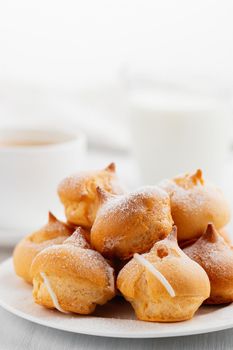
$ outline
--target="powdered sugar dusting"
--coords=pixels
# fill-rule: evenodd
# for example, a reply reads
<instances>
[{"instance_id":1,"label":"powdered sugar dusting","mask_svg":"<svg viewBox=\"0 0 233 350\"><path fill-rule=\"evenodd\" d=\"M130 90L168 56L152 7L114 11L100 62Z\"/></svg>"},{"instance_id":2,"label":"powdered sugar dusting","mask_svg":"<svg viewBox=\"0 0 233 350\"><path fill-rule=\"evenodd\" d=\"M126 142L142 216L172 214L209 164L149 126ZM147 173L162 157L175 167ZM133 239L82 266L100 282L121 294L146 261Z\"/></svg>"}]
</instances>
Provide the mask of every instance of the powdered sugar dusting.
<instances>
[{"instance_id":1,"label":"powdered sugar dusting","mask_svg":"<svg viewBox=\"0 0 233 350\"><path fill-rule=\"evenodd\" d=\"M125 195L120 195L112 198L105 203L100 209L98 214L102 216L106 215L107 216L109 212L114 212L116 208L123 213L125 217L132 214L133 212L137 212L144 208L146 200L151 199L156 199L164 201L168 201L168 196L166 192L160 188L156 186L146 186L140 188L135 191ZM165 208L162 209L165 211Z\"/></svg>"},{"instance_id":2,"label":"powdered sugar dusting","mask_svg":"<svg viewBox=\"0 0 233 350\"><path fill-rule=\"evenodd\" d=\"M185 254L186 254L192 259L197 262L206 270L208 274L218 275L219 276L226 277L230 275L232 269L229 269L229 265L233 266L233 250L225 242L223 238L219 236L217 242L210 242L201 237L197 242L190 246L184 249Z\"/></svg>"},{"instance_id":3,"label":"powdered sugar dusting","mask_svg":"<svg viewBox=\"0 0 233 350\"><path fill-rule=\"evenodd\" d=\"M172 181L166 180L162 182L161 181L160 186L169 193L172 202L182 204L183 210L190 210L191 207L192 211L201 206L205 203L205 189L202 185L202 191L199 191L200 186L199 184L194 187L190 188L185 188L187 187L180 186L174 182Z\"/></svg>"},{"instance_id":4,"label":"powdered sugar dusting","mask_svg":"<svg viewBox=\"0 0 233 350\"><path fill-rule=\"evenodd\" d=\"M98 174L98 172L96 171L87 171L83 172L80 172L69 176L60 182L58 189L58 192L61 192L65 194L65 192L70 191L75 191L77 187L80 183L84 182Z\"/></svg>"},{"instance_id":5,"label":"powdered sugar dusting","mask_svg":"<svg viewBox=\"0 0 233 350\"><path fill-rule=\"evenodd\" d=\"M185 212L189 214L191 211L193 214L202 212L203 206L207 211L209 206L216 211L214 215L219 216L215 209L215 205L219 205L221 211L223 206L228 212L228 205L223 195L222 191L210 183L205 183L201 176L201 179L197 170L197 173L193 175L185 175L182 177L177 177L172 180L164 180L158 185L163 189L170 195L171 202L172 208L174 204L177 207L185 213Z\"/></svg>"},{"instance_id":6,"label":"powdered sugar dusting","mask_svg":"<svg viewBox=\"0 0 233 350\"><path fill-rule=\"evenodd\" d=\"M46 263L48 257L51 261L51 257L55 263L59 263L59 267L63 270L68 272L71 266L74 271L87 271L92 273L92 278L94 282L97 271L102 274L102 278L106 279L106 283L107 285L112 283L109 277L110 271L110 267L104 258L97 252L93 250L80 248L72 244L67 244L53 246L45 249L38 255L42 254L44 263L41 267L42 269L46 269ZM82 276L88 279L88 274ZM113 269L112 272L113 275Z\"/></svg>"},{"instance_id":7,"label":"powdered sugar dusting","mask_svg":"<svg viewBox=\"0 0 233 350\"><path fill-rule=\"evenodd\" d=\"M61 194L61 199L70 200L78 200L83 197L92 194L96 191L96 187L98 186L102 188L111 193L119 194L117 193L123 193L123 191L118 183L118 181L115 172L107 168L102 170L81 172L70 176L66 178L62 181L58 187L58 192L60 196Z\"/></svg>"}]
</instances>

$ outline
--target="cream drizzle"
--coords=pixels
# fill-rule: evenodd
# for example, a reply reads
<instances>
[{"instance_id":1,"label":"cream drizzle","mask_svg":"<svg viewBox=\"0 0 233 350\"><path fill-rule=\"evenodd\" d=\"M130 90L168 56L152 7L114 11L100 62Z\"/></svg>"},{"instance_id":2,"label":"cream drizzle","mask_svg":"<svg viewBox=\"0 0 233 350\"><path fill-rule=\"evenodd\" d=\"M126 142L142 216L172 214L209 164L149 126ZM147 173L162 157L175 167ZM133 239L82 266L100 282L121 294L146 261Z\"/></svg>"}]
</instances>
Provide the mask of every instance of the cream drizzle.
<instances>
[{"instance_id":1,"label":"cream drizzle","mask_svg":"<svg viewBox=\"0 0 233 350\"><path fill-rule=\"evenodd\" d=\"M54 306L57 310L63 313L67 313L65 314L69 313L63 309L60 305L58 301L57 297L51 286L50 282L48 278L44 272L40 272L40 274L44 281L44 283L51 298Z\"/></svg>"},{"instance_id":2,"label":"cream drizzle","mask_svg":"<svg viewBox=\"0 0 233 350\"><path fill-rule=\"evenodd\" d=\"M175 295L176 295L174 290L170 283L169 283L163 274L155 268L153 264L151 263L141 255L140 255L137 253L135 253L134 256L135 260L140 264L150 271L163 285L164 287L170 295L171 297L175 297Z\"/></svg>"}]
</instances>

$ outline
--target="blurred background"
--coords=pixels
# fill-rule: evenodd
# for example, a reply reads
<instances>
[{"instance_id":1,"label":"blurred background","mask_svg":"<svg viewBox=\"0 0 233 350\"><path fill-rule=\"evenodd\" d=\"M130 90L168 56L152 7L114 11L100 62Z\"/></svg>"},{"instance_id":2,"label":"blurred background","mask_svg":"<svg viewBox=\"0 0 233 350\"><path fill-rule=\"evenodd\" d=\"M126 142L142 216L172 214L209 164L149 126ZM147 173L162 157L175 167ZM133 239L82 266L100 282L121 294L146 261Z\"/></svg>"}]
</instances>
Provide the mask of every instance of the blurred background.
<instances>
[{"instance_id":1,"label":"blurred background","mask_svg":"<svg viewBox=\"0 0 233 350\"><path fill-rule=\"evenodd\" d=\"M231 199L232 184L231 180L233 173L232 166L231 145L233 141L233 23L232 19L233 5L232 0L197 0L193 2L182 0L105 1L101 0L72 1L46 0L37 1L21 0L9 0L0 3L0 128L22 126L35 128L44 125L54 128L68 127L86 134L88 142L88 152L82 167L91 168L104 167L109 161L116 161L120 175L128 188L147 183L155 183L164 177L174 176L179 172L191 171L200 166L205 168L210 178L222 184ZM221 176L215 176L220 168Z\"/></svg>"},{"instance_id":2,"label":"blurred background","mask_svg":"<svg viewBox=\"0 0 233 350\"><path fill-rule=\"evenodd\" d=\"M192 3L183 0L173 1L97 1L92 0L80 1L62 1L48 0L39 2L26 0L19 1L11 0L0 3L0 125L11 123L29 123L44 122L74 124L83 128L90 136L90 143L112 143L112 147L125 150L130 147L127 133L128 95L135 88L154 87L160 91L172 90L190 92L225 99L231 103L233 95L233 47L232 42L233 28L232 17L233 5L231 0L216 1L198 0Z\"/></svg>"}]
</instances>

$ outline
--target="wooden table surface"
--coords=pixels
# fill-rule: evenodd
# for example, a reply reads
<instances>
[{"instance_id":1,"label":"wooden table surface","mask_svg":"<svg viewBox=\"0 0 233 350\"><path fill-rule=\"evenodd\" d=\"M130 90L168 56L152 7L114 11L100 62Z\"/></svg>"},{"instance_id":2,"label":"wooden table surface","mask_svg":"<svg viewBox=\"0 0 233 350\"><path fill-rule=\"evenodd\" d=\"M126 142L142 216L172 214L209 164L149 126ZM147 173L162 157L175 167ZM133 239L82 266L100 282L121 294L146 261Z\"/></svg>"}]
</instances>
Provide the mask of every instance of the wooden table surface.
<instances>
[{"instance_id":1,"label":"wooden table surface","mask_svg":"<svg viewBox=\"0 0 233 350\"><path fill-rule=\"evenodd\" d=\"M124 339L97 337L93 336L80 335L52 329L29 322L11 314L0 307L0 350L57 350L84 349L89 350L93 349L97 350L112 349L110 350L121 349L130 349L134 350L141 349L150 349L181 350L185 349L196 350L227 350L233 349L233 329L200 335L161 339ZM9 257L12 253L12 248L2 248L0 245L0 262ZM229 174L232 179L233 170Z\"/></svg>"}]
</instances>

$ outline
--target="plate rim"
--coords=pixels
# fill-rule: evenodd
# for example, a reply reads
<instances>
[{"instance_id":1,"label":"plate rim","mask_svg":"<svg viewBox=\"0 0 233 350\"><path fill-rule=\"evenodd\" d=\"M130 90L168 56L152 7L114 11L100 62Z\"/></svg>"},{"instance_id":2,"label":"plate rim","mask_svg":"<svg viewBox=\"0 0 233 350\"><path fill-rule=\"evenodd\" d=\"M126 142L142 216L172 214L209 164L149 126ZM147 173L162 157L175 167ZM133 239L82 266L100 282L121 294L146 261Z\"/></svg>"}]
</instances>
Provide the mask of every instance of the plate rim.
<instances>
[{"instance_id":1,"label":"plate rim","mask_svg":"<svg viewBox=\"0 0 233 350\"><path fill-rule=\"evenodd\" d=\"M80 332L60 324L56 324L50 320L48 321L41 319L37 316L33 316L28 313L23 312L3 301L0 296L0 307L12 314L16 316L31 322L38 325L72 333L79 334L95 336L113 338L123 338L128 339L132 338L136 339L163 338L177 337L203 334L215 332L229 329L233 328L233 316L232 318L232 322L229 323L229 319L226 320L219 323L215 326L212 326L208 329L203 329L177 331L175 335L174 331L169 331L165 334L154 334L150 333L144 334L139 332L139 333L128 334L124 333L116 333L108 331L107 334L100 330L98 332L86 330L81 329ZM9 267L9 265L13 265L13 260L11 256L0 264L0 275L1 271L4 267ZM143 320L139 322L144 322Z\"/></svg>"}]
</instances>

